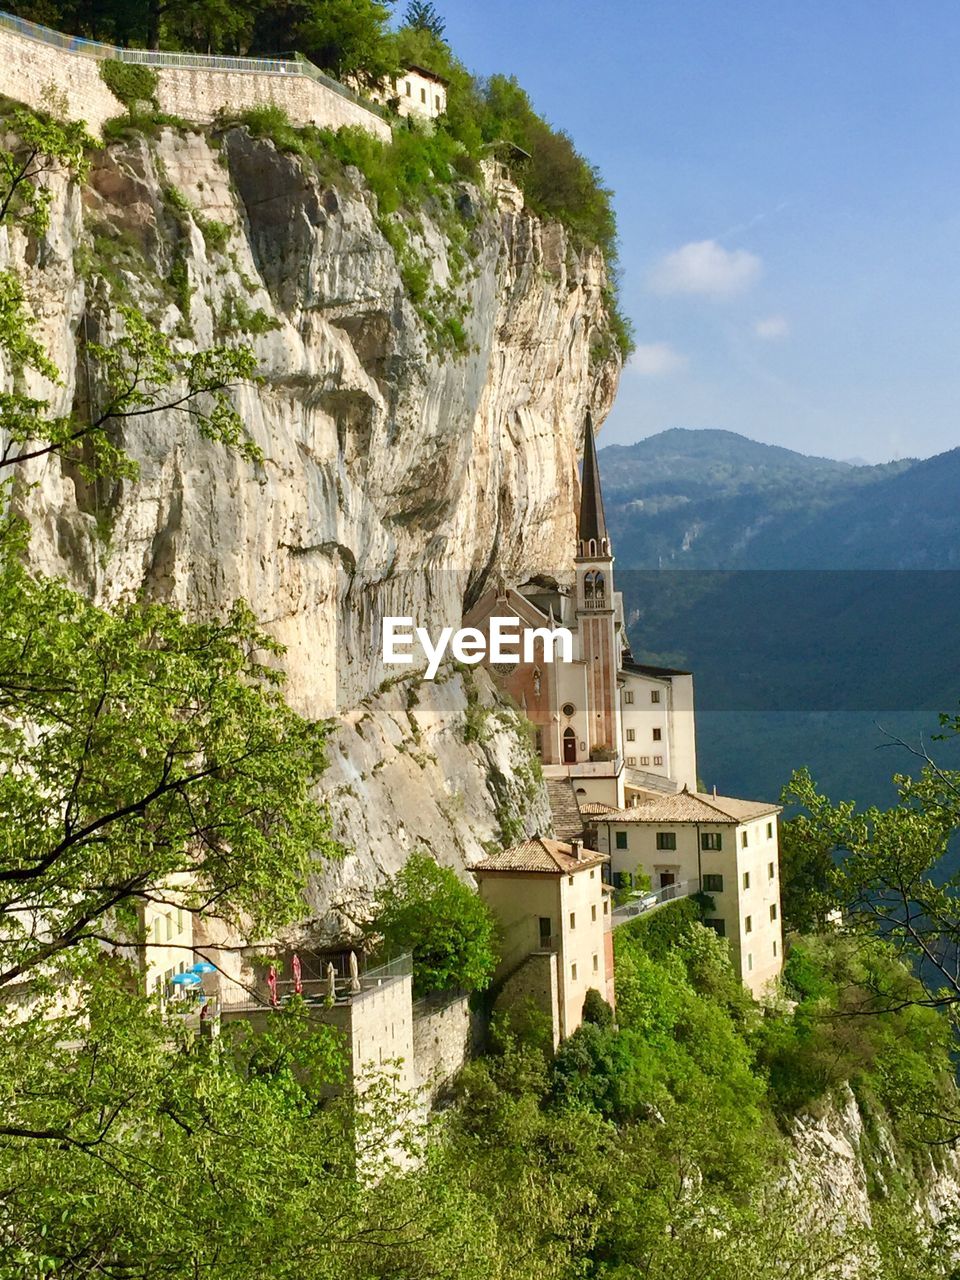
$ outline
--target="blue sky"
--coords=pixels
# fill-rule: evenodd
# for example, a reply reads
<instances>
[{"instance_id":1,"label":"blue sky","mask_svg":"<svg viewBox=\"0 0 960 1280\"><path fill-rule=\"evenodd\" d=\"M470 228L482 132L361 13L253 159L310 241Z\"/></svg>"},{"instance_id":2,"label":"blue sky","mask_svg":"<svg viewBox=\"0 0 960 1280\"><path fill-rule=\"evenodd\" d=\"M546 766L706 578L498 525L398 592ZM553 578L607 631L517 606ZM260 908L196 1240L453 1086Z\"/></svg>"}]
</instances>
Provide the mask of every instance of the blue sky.
<instances>
[{"instance_id":1,"label":"blue sky","mask_svg":"<svg viewBox=\"0 0 960 1280\"><path fill-rule=\"evenodd\" d=\"M600 438L625 443L669 427L720 427L810 453L878 461L900 456L928 456L960 445L960 9L953 0L679 0L642 3L438 0L452 45L475 72L516 74L544 116L568 131L615 191L622 247L623 297L641 345Z\"/></svg>"}]
</instances>

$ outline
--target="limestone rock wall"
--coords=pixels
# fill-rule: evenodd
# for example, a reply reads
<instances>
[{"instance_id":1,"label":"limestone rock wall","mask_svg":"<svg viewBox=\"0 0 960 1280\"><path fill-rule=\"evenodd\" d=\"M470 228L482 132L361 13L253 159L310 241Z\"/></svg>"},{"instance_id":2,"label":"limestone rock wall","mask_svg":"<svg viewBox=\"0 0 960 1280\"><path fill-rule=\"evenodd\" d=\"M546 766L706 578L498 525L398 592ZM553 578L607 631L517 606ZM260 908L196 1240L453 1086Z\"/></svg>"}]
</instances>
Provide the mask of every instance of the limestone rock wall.
<instances>
[{"instance_id":1,"label":"limestone rock wall","mask_svg":"<svg viewBox=\"0 0 960 1280\"><path fill-rule=\"evenodd\" d=\"M586 409L602 420L616 388L620 364L608 351L602 255L575 249L561 228L494 205L482 192L465 185L457 198L472 215L470 270L459 295L467 304L467 351L461 355L433 351L421 312L412 305L362 179L323 181L293 157L236 129L221 137L164 132L158 140L115 145L96 157L84 189L56 181L51 229L41 246L0 231L0 264L21 272L43 341L64 376L61 386L36 386L58 409L98 398L83 351L87 340L109 343L119 331L118 301L134 300L165 330L201 347L231 335L254 345L264 382L238 391L237 404L266 461L258 467L200 439L186 415L158 414L124 441L140 466L140 481L94 490L50 459L32 463L18 502L32 524L32 562L107 604L140 590L196 613L216 613L241 596L287 649L288 697L305 714L338 719L325 786L348 857L335 870L322 869L311 892L315 919L334 932L348 923L333 905L360 902L377 876L396 869L417 845L462 870L506 831L546 829L548 810L517 723L479 676L470 695L481 701L482 734L467 733L468 691L459 675L437 684L388 684L403 670L378 665L380 625L383 614L410 615L431 628L459 623L465 603L498 573L510 579L567 566L573 544L577 457ZM427 209L419 245L440 288L450 281L445 242ZM203 220L225 224L226 242L210 247Z\"/></svg>"}]
</instances>

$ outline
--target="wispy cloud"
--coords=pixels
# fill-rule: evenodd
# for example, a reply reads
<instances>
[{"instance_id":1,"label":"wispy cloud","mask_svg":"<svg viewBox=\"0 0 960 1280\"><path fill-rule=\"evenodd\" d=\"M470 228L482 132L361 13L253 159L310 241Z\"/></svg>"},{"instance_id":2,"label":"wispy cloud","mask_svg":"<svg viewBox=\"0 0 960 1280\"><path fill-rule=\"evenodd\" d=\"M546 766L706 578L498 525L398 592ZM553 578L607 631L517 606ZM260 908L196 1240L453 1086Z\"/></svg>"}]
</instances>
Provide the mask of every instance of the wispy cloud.
<instances>
[{"instance_id":1,"label":"wispy cloud","mask_svg":"<svg viewBox=\"0 0 960 1280\"><path fill-rule=\"evenodd\" d=\"M691 242L668 254L657 264L650 276L650 286L655 292L666 295L677 294L688 294L723 297L739 293L750 287L760 276L762 269L761 258L743 249L728 250L713 239Z\"/></svg>"},{"instance_id":2,"label":"wispy cloud","mask_svg":"<svg viewBox=\"0 0 960 1280\"><path fill-rule=\"evenodd\" d=\"M784 315L773 315L760 319L754 326L754 335L764 341L774 341L782 339L788 336L790 332L790 323Z\"/></svg>"},{"instance_id":3,"label":"wispy cloud","mask_svg":"<svg viewBox=\"0 0 960 1280\"><path fill-rule=\"evenodd\" d=\"M655 342L647 344L639 344L630 359L628 367L641 376L646 377L663 377L677 372L687 365L687 358L666 342Z\"/></svg>"}]
</instances>

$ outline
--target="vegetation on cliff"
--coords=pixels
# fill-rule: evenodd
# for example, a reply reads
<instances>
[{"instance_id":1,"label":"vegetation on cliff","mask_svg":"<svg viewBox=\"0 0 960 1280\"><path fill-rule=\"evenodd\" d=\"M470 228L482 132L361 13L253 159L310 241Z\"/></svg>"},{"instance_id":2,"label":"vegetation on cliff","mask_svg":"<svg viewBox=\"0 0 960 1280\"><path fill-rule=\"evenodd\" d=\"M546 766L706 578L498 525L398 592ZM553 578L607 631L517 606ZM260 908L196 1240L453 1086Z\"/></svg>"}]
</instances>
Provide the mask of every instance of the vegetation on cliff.
<instances>
[{"instance_id":1,"label":"vegetation on cliff","mask_svg":"<svg viewBox=\"0 0 960 1280\"><path fill-rule=\"evenodd\" d=\"M124 45L272 56L295 48L335 76L369 86L384 86L407 64L424 65L447 80L447 112L427 130L413 120L397 121L392 143L384 144L360 130L294 130L275 107L247 113L245 123L289 150L308 155L329 172L331 165L359 167L378 198L381 226L396 251L408 291L415 304L434 296L422 310L438 350L464 351L463 316L457 314L454 300L429 287L428 255L413 250L418 209L438 210L452 249L450 294L464 281L471 217L456 196L459 183L479 180L479 163L497 147L500 160L511 167L531 212L566 226L577 249L596 246L603 250L610 279L607 297L612 342L597 342L601 352L616 347L625 359L633 347L632 329L617 302L617 236L611 193L597 170L577 150L567 132L555 129L538 113L516 79L498 75L482 80L470 74L443 37L443 24L434 12L412 5L398 31L389 29L390 6L371 0L305 0L298 4L232 6L212 0L156 1L135 10L121 0L91 9L81 0L24 0L12 7L17 14L73 33ZM107 131L115 137L132 127L149 130L158 122L176 124L150 108L155 83L148 69L106 62L103 77L129 113Z\"/></svg>"}]
</instances>

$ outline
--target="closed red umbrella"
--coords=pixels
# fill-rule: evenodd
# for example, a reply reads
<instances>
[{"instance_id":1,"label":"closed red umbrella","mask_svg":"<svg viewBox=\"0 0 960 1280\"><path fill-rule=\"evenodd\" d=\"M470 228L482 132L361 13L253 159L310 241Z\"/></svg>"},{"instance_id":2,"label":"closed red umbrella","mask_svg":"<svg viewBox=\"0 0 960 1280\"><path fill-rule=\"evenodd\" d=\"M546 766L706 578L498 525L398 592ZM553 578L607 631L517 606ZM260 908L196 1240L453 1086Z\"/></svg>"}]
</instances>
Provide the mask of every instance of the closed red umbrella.
<instances>
[{"instance_id":1,"label":"closed red umbrella","mask_svg":"<svg viewBox=\"0 0 960 1280\"><path fill-rule=\"evenodd\" d=\"M301 960L295 952L292 959L292 967L294 986L294 993L301 994L303 990Z\"/></svg>"},{"instance_id":2,"label":"closed red umbrella","mask_svg":"<svg viewBox=\"0 0 960 1280\"><path fill-rule=\"evenodd\" d=\"M267 982L270 992L271 1003L273 1007L278 1007L277 986L277 973L273 963L268 968Z\"/></svg>"}]
</instances>

